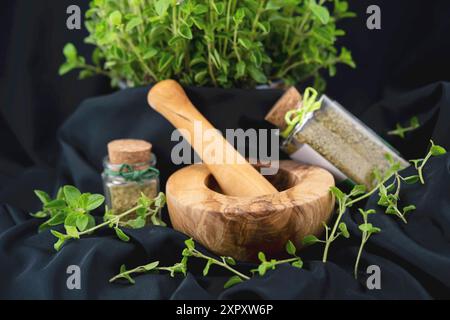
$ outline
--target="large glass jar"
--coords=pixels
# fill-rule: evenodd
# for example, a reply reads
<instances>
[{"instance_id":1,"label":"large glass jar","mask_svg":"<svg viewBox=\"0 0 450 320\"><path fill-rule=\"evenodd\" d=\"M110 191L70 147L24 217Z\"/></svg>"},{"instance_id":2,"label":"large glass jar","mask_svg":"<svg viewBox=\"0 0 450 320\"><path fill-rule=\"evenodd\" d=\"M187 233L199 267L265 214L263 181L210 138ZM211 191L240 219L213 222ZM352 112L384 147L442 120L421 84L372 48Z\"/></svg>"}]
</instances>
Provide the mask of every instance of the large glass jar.
<instances>
[{"instance_id":1,"label":"large glass jar","mask_svg":"<svg viewBox=\"0 0 450 320\"><path fill-rule=\"evenodd\" d=\"M393 162L399 163L403 167L410 165L390 146L374 132L338 103L323 95L320 100L320 108L314 112L309 114L303 119L302 123L298 123L284 142L282 148L286 152L295 160L323 167L332 173L338 182L347 180L355 184L362 184L371 189L375 183L373 174L375 170L383 174L391 167ZM281 99L266 118L283 129L285 111L302 108L302 97L293 87Z\"/></svg>"}]
</instances>

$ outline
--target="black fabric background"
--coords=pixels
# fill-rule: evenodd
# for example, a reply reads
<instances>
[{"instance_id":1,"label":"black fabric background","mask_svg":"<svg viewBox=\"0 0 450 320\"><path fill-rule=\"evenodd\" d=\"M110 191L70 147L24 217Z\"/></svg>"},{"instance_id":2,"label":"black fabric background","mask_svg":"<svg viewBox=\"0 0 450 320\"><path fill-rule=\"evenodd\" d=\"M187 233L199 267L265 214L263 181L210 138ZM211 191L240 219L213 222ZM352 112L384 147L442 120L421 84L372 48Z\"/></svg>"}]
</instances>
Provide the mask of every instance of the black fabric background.
<instances>
[{"instance_id":1,"label":"black fabric background","mask_svg":"<svg viewBox=\"0 0 450 320\"><path fill-rule=\"evenodd\" d=\"M101 160L106 152L105 144L111 139L124 137L143 138L154 142L163 181L178 168L170 164L170 125L145 105L147 88L138 88L101 96L110 92L107 80L100 78L78 82L74 74L60 79L56 69L62 61L61 48L66 41L73 41L86 53L91 49L81 44L85 33L67 31L64 27L66 6L78 1L22 1L2 2L0 26L2 43L0 50L0 204L0 298L137 299L161 299L257 298L290 299L450 298L449 264L450 200L450 156L432 159L426 169L427 185L406 187L401 202L416 204L417 210L410 216L408 226L383 214L375 215L372 222L384 231L370 240L362 260L361 270L369 264L378 264L382 270L382 291L368 291L364 286L364 274L355 282L351 273L359 239L354 211L345 217L352 236L350 240L339 241L332 247L330 261L325 266L320 262L320 249L312 247L300 252L306 264L302 271L285 266L228 290L221 289L229 274L216 268L207 278L201 276L202 266L193 261L187 278L171 278L164 274L139 276L136 286L109 284L108 280L124 262L130 267L156 259L167 265L178 261L186 236L170 229L149 228L128 231L133 241L124 244L108 231L69 244L58 254L51 249L53 238L49 233L36 234L39 221L30 219L27 212L36 210L39 204L32 193L33 188L53 192L62 184L71 183L85 191L101 192ZM358 67L355 71L341 67L336 78L330 79L327 93L339 101L395 146L407 158L423 157L430 138L450 149L450 84L449 43L445 36L450 30L449 1L363 1L352 3L360 18L342 24L349 36L341 42L353 50ZM275 90L254 91L188 88L188 95L218 129L268 127L262 118L281 93ZM386 137L384 133L400 121L404 121L418 114L423 125L404 140ZM376 2L382 7L383 23L381 31L368 31L365 27L365 7ZM82 267L82 291L66 290L66 269L71 263ZM253 266L239 264L243 272ZM376 207L374 198L365 207Z\"/></svg>"}]
</instances>

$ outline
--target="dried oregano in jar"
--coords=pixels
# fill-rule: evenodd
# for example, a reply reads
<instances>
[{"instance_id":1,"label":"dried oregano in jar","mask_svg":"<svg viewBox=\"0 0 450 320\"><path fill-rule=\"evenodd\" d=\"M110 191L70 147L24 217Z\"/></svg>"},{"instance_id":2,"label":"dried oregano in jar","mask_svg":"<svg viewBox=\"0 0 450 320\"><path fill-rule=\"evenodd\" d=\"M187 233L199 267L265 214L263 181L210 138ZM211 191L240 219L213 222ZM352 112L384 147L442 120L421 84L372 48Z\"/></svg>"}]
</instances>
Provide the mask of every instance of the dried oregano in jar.
<instances>
[{"instance_id":1,"label":"dried oregano in jar","mask_svg":"<svg viewBox=\"0 0 450 320\"><path fill-rule=\"evenodd\" d=\"M376 134L339 104L324 95L317 101L315 96L311 96L310 92L305 91L303 99L295 88L291 88L278 102L265 119L284 129L282 134L286 139L282 147L293 159L324 167L334 174L338 181L348 179L357 184L362 184L369 188L373 187L374 183L373 174L375 169L384 174L392 165L391 161L399 162L402 167L408 167L408 162L401 158L398 153ZM295 117L303 107L306 113L293 121L285 121L285 116L289 111ZM311 104L317 104L316 108L311 108ZM307 111L308 107L311 111Z\"/></svg>"},{"instance_id":2,"label":"dried oregano in jar","mask_svg":"<svg viewBox=\"0 0 450 320\"><path fill-rule=\"evenodd\" d=\"M140 140L125 139L112 141L108 145L108 155L104 160L104 171L102 175L107 206L112 210L114 214L119 214L131 209L136 206L138 200L142 193L149 198L153 198L157 196L159 192L159 171L155 168L156 162L156 157L151 151L152 145L146 141ZM127 219L134 219L134 215L130 215Z\"/></svg>"}]
</instances>

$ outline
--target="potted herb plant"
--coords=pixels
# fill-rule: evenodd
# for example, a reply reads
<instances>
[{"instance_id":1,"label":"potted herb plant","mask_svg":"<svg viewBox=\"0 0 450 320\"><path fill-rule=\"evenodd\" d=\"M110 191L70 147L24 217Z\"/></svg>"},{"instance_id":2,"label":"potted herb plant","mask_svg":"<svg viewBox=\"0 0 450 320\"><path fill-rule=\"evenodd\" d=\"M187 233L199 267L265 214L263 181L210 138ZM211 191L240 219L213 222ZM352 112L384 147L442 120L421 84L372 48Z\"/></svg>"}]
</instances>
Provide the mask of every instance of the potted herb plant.
<instances>
[{"instance_id":1,"label":"potted herb plant","mask_svg":"<svg viewBox=\"0 0 450 320\"><path fill-rule=\"evenodd\" d=\"M332 77L336 72L336 65L341 63L355 68L350 51L345 48L336 48L336 38L345 35L344 31L337 28L336 23L341 19L354 16L345 0L156 0L92 0L86 15L86 26L89 32L86 42L96 46L89 64L84 57L78 56L76 48L73 44L67 44L64 49L66 61L59 70L61 75L76 69L80 69L80 78L101 74L108 76L115 87L121 84L131 87L152 83L169 78L177 79L184 85L250 88L263 84L278 82L289 85L313 80L316 89L323 89L326 83L320 71L326 70Z\"/></svg>"}]
</instances>

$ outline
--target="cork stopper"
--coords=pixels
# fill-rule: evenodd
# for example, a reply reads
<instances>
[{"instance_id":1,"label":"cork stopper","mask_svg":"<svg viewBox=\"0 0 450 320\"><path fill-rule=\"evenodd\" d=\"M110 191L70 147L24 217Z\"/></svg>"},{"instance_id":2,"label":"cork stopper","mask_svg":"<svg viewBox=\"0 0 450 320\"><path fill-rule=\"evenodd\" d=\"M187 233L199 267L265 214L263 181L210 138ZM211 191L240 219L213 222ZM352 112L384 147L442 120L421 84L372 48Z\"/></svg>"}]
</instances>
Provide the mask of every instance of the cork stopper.
<instances>
[{"instance_id":1,"label":"cork stopper","mask_svg":"<svg viewBox=\"0 0 450 320\"><path fill-rule=\"evenodd\" d=\"M151 154L152 144L143 140L125 139L111 141L108 145L108 150L109 160L111 164L130 164L145 163L151 161Z\"/></svg>"},{"instance_id":2,"label":"cork stopper","mask_svg":"<svg viewBox=\"0 0 450 320\"><path fill-rule=\"evenodd\" d=\"M284 94L277 102L265 117L265 120L271 123L283 131L287 126L285 120L285 116L288 111L298 108L302 101L302 97L298 90L294 87L290 87Z\"/></svg>"}]
</instances>

